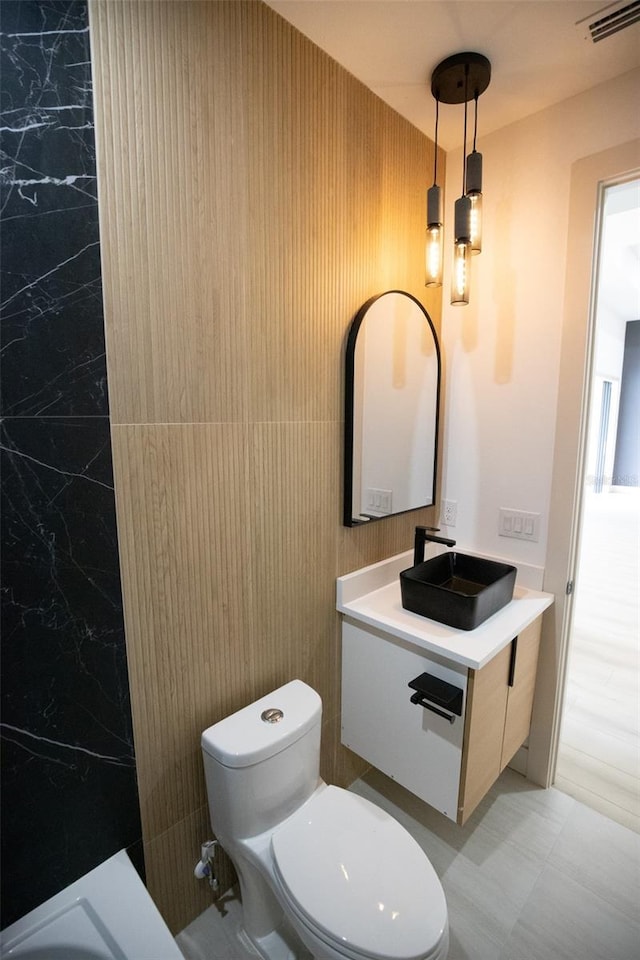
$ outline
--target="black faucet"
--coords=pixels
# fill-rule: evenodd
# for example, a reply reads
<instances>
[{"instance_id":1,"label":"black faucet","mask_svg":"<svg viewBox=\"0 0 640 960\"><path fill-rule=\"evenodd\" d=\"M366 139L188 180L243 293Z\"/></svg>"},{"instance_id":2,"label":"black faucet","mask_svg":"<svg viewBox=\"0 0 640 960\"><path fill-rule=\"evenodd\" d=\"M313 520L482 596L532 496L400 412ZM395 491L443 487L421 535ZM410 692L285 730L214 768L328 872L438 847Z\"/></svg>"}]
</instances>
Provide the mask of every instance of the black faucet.
<instances>
[{"instance_id":1,"label":"black faucet","mask_svg":"<svg viewBox=\"0 0 640 960\"><path fill-rule=\"evenodd\" d=\"M442 544L448 547L454 547L457 541L446 538L434 536L433 533L438 532L439 528L420 526L416 526L415 530L414 549L414 566L424 561L425 544L427 541Z\"/></svg>"}]
</instances>

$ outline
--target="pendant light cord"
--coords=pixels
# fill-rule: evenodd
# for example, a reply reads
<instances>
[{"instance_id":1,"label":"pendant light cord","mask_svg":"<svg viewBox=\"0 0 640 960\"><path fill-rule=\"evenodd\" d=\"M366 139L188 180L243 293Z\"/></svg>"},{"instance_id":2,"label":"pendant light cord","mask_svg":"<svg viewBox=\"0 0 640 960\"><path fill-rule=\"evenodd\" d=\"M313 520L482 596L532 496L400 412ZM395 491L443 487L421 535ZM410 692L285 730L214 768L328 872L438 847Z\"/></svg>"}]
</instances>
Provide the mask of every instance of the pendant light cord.
<instances>
[{"instance_id":1,"label":"pendant light cord","mask_svg":"<svg viewBox=\"0 0 640 960\"><path fill-rule=\"evenodd\" d=\"M462 196L466 196L466 150L467 128L467 116L468 94L468 82L469 66L467 62L465 65L465 92L464 115L464 128L463 151L463 158L462 162L463 166L462 191Z\"/></svg>"},{"instance_id":2,"label":"pendant light cord","mask_svg":"<svg viewBox=\"0 0 640 960\"><path fill-rule=\"evenodd\" d=\"M474 96L475 106L474 124L473 145L473 151L475 154L476 150L477 124L478 114L478 94L477 89Z\"/></svg>"},{"instance_id":3,"label":"pendant light cord","mask_svg":"<svg viewBox=\"0 0 640 960\"><path fill-rule=\"evenodd\" d=\"M435 141L434 164L434 187L437 183L437 171L438 149L438 133L439 111L439 100L437 95L436 98L436 107L435 130Z\"/></svg>"}]
</instances>

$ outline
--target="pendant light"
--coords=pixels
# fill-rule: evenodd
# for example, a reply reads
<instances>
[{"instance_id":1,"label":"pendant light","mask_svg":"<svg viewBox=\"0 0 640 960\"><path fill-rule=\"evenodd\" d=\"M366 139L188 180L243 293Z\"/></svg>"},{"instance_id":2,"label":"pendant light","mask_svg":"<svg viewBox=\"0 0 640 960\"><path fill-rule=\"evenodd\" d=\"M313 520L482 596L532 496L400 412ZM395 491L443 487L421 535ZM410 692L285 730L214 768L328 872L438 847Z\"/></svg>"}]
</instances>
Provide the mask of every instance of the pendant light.
<instances>
[{"instance_id":1,"label":"pendant light","mask_svg":"<svg viewBox=\"0 0 640 960\"><path fill-rule=\"evenodd\" d=\"M482 154L476 150L478 95L474 95L475 107L473 149L466 159L466 195L471 199L470 228L470 235L472 254L479 254L482 249Z\"/></svg>"},{"instance_id":2,"label":"pendant light","mask_svg":"<svg viewBox=\"0 0 640 960\"><path fill-rule=\"evenodd\" d=\"M442 285L443 256L443 209L441 189L437 182L438 130L439 102L436 97L435 149L434 154L434 182L427 192L427 228L425 258L426 277L425 282L426 287L438 287Z\"/></svg>"},{"instance_id":3,"label":"pendant light","mask_svg":"<svg viewBox=\"0 0 640 960\"><path fill-rule=\"evenodd\" d=\"M471 245L470 234L471 200L463 194L455 203L454 212L454 253L451 286L451 305L465 305L469 303L470 272Z\"/></svg>"},{"instance_id":4,"label":"pendant light","mask_svg":"<svg viewBox=\"0 0 640 960\"><path fill-rule=\"evenodd\" d=\"M463 162L462 171L462 192L454 206L454 258L452 278L451 305L463 305L469 303L470 268L471 254L481 252L482 182L482 155L476 151L478 99L488 86L491 78L491 66L489 60L480 53L466 52L448 57L433 70L431 81L431 91L436 101L436 139L439 103L464 104ZM467 104L473 98L475 106L473 150L467 157ZM431 211L428 202L427 235L429 239L432 220ZM442 213L439 218L440 236L442 232ZM429 267L427 262L427 278L429 278Z\"/></svg>"},{"instance_id":5,"label":"pendant light","mask_svg":"<svg viewBox=\"0 0 640 960\"><path fill-rule=\"evenodd\" d=\"M462 188L461 196L456 200L454 210L454 253L451 286L451 305L466 305L469 301L470 271L471 241L471 215L472 205L471 200L466 194L466 158L468 83L468 65L465 63L464 78L464 114Z\"/></svg>"}]
</instances>

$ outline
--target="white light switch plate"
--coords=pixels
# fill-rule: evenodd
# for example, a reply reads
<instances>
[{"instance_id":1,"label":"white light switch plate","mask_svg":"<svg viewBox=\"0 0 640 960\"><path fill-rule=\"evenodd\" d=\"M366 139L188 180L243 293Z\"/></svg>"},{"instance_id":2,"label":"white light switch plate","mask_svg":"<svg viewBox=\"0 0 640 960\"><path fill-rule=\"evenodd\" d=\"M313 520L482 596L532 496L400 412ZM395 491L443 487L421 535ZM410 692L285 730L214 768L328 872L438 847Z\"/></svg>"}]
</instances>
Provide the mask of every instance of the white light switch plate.
<instances>
[{"instance_id":1,"label":"white light switch plate","mask_svg":"<svg viewBox=\"0 0 640 960\"><path fill-rule=\"evenodd\" d=\"M377 514L387 515L392 512L392 490L376 488L367 488L367 511Z\"/></svg>"},{"instance_id":2,"label":"white light switch plate","mask_svg":"<svg viewBox=\"0 0 640 960\"><path fill-rule=\"evenodd\" d=\"M535 542L539 542L539 530L540 514L508 508L499 508L499 535L501 536Z\"/></svg>"}]
</instances>

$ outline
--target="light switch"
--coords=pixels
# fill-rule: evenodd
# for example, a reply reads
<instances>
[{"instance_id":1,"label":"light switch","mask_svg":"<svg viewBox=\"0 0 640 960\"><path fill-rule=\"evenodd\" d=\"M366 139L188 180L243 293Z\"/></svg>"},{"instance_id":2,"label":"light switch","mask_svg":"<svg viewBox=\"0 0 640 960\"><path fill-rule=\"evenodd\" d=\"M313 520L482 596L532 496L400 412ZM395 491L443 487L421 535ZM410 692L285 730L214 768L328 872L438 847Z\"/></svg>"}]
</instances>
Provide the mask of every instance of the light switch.
<instances>
[{"instance_id":1,"label":"light switch","mask_svg":"<svg viewBox=\"0 0 640 960\"><path fill-rule=\"evenodd\" d=\"M392 512L392 490L377 488L367 488L367 501L366 512L374 514L387 515Z\"/></svg>"},{"instance_id":2,"label":"light switch","mask_svg":"<svg viewBox=\"0 0 640 960\"><path fill-rule=\"evenodd\" d=\"M539 528L540 514L508 508L499 508L499 535L506 537L539 542Z\"/></svg>"}]
</instances>

